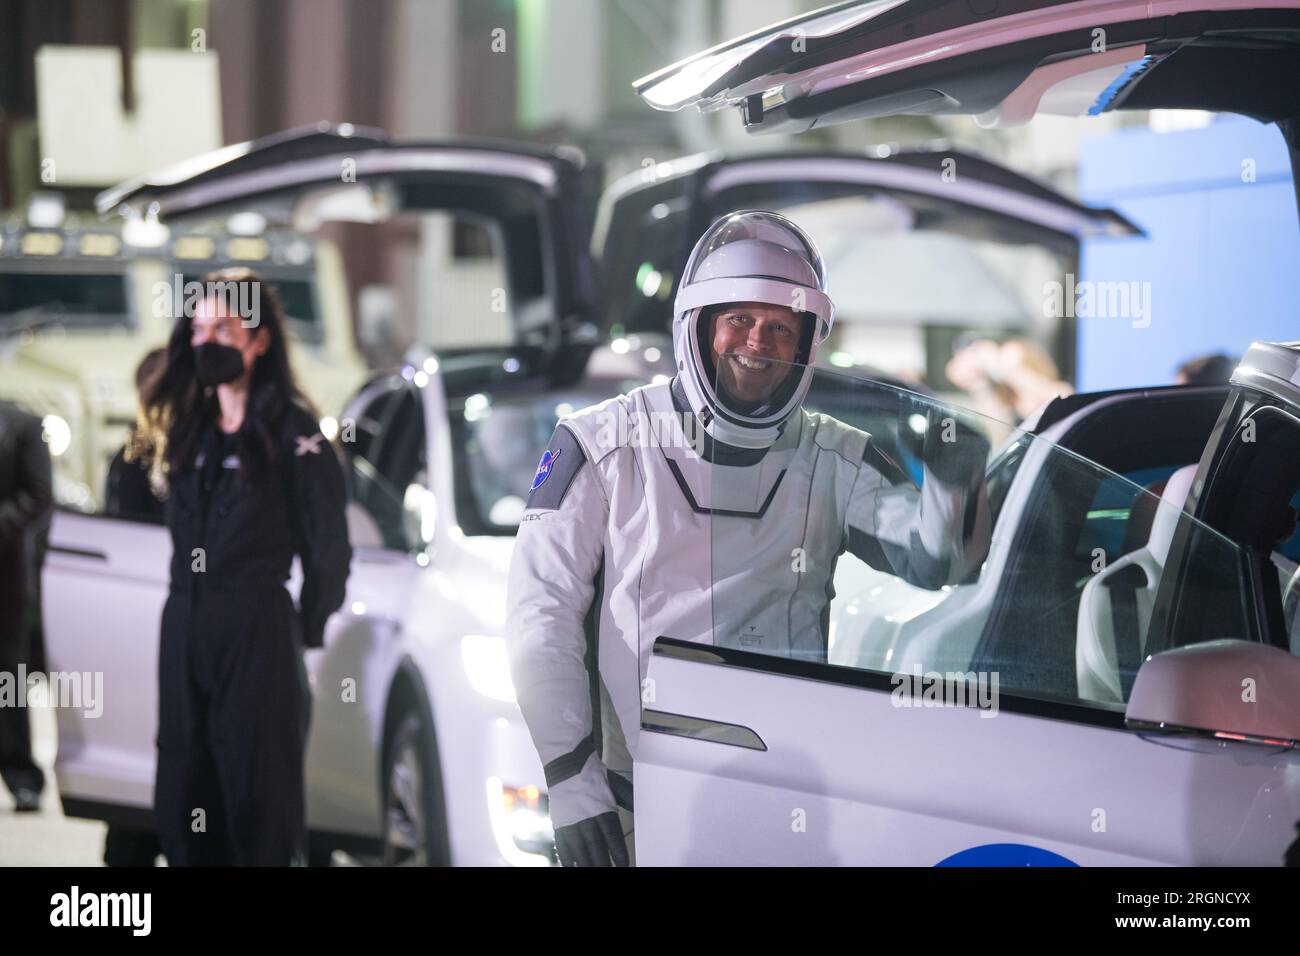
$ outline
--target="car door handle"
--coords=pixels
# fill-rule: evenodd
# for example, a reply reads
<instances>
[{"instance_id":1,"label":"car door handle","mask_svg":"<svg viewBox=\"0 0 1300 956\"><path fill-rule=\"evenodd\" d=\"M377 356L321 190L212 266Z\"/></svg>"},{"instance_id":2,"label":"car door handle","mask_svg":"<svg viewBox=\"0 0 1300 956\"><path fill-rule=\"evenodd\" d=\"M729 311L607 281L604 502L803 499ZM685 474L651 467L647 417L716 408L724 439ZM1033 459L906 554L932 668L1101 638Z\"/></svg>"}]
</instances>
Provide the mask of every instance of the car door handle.
<instances>
[{"instance_id":1,"label":"car door handle","mask_svg":"<svg viewBox=\"0 0 1300 956\"><path fill-rule=\"evenodd\" d=\"M742 725L647 709L642 712L641 730L652 732L685 737L766 752L768 747L755 731Z\"/></svg>"},{"instance_id":2,"label":"car door handle","mask_svg":"<svg viewBox=\"0 0 1300 956\"><path fill-rule=\"evenodd\" d=\"M47 549L47 553L65 555L99 561L108 562L108 555L105 551L83 549L57 544L50 544Z\"/></svg>"}]
</instances>

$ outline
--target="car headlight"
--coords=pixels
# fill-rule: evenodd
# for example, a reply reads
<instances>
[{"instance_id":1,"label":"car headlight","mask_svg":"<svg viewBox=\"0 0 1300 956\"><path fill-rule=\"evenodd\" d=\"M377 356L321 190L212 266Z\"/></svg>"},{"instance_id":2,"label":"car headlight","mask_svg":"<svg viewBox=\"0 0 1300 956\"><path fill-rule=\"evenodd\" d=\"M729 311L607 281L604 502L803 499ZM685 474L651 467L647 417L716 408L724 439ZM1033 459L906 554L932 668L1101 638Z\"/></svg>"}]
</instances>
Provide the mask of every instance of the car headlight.
<instances>
[{"instance_id":1,"label":"car headlight","mask_svg":"<svg viewBox=\"0 0 1300 956\"><path fill-rule=\"evenodd\" d=\"M554 835L549 816L548 797L537 785L511 786L503 783L500 778L492 777L487 780L487 797L493 836L503 857L513 866L547 866L555 862Z\"/></svg>"},{"instance_id":2,"label":"car headlight","mask_svg":"<svg viewBox=\"0 0 1300 956\"><path fill-rule=\"evenodd\" d=\"M468 680L475 690L488 698L509 703L516 703L516 698L510 671L506 642L503 637L471 634L463 637L461 644L462 660Z\"/></svg>"}]
</instances>

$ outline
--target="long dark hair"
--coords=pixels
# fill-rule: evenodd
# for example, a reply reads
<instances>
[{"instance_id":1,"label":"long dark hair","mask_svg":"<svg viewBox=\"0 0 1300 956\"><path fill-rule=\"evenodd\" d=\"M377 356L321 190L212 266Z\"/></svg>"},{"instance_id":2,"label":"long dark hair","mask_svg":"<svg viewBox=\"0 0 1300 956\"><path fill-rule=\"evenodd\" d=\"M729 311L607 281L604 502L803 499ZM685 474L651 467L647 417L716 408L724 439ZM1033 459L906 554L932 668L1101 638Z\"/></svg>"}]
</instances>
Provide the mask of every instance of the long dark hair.
<instances>
[{"instance_id":1,"label":"long dark hair","mask_svg":"<svg viewBox=\"0 0 1300 956\"><path fill-rule=\"evenodd\" d=\"M277 459L278 433L284 415L295 403L308 410L312 407L295 382L289 361L283 306L273 286L250 269L239 267L212 272L204 277L204 298L210 298L208 283L238 283L239 302L251 301L250 290L256 290L259 328L265 328L269 336L268 349L255 360L244 421L238 434L241 478L247 485ZM156 473L178 474L191 466L205 429L217 422L220 412L215 388L202 386L197 379L192 341L192 316L184 313L177 317L167 347L167 362L163 372L152 379L143 397L143 415Z\"/></svg>"}]
</instances>

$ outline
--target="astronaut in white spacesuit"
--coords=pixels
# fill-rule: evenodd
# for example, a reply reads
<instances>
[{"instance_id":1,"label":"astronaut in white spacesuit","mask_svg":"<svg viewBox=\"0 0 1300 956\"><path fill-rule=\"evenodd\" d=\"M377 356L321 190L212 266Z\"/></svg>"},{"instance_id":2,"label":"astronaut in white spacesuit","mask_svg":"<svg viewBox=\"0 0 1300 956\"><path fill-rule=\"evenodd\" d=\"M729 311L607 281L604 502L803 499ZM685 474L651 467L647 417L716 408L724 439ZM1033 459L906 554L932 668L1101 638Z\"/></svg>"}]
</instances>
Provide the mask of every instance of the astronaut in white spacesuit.
<instances>
[{"instance_id":1,"label":"astronaut in white spacesuit","mask_svg":"<svg viewBox=\"0 0 1300 956\"><path fill-rule=\"evenodd\" d=\"M860 430L801 407L812 377L817 347L829 334L835 314L820 257L807 234L783 215L746 210L721 218L700 238L684 270L674 306L675 379L643 387L561 419L533 480L510 568L506 632L517 699L543 763L558 853L564 865L626 865L632 850L632 768L640 725L642 687L653 643L660 636L825 662L831 583L837 558L846 550L873 567L932 590L965 579L985 558L990 524L983 475L988 442L948 419L932 422L921 444L924 479L920 488Z\"/></svg>"}]
</instances>

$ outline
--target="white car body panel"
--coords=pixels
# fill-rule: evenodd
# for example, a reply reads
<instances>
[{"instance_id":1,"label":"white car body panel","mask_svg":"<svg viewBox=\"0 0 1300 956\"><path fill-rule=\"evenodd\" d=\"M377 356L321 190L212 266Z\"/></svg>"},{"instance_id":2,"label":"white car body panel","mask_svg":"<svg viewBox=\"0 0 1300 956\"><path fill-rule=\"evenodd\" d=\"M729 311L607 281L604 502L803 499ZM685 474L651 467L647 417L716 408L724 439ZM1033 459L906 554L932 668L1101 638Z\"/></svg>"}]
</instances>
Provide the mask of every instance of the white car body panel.
<instances>
[{"instance_id":1,"label":"white car body panel","mask_svg":"<svg viewBox=\"0 0 1300 956\"><path fill-rule=\"evenodd\" d=\"M961 851L992 844L1020 844L1050 851L1080 865L1277 865L1300 817L1300 761L1239 746L1210 754L1175 749L1125 731L1002 711L989 718L973 707L906 709L893 706L890 691L850 687L655 654L647 674L657 687L656 709L749 727L766 742L767 752L661 733L642 732L634 781L638 808L636 834L638 865L934 865Z\"/></svg>"},{"instance_id":2,"label":"white car body panel","mask_svg":"<svg viewBox=\"0 0 1300 956\"><path fill-rule=\"evenodd\" d=\"M80 798L130 806L151 805L157 720L157 632L167 588L170 547L165 530L153 526L60 512L54 516L51 534L52 549L46 560L43 579L43 616L50 670L101 673L104 700L101 717L92 717L77 709L56 708L60 749L56 766L61 791ZM88 551L85 555L61 553L59 545ZM153 622L142 629L140 621Z\"/></svg>"}]
</instances>

